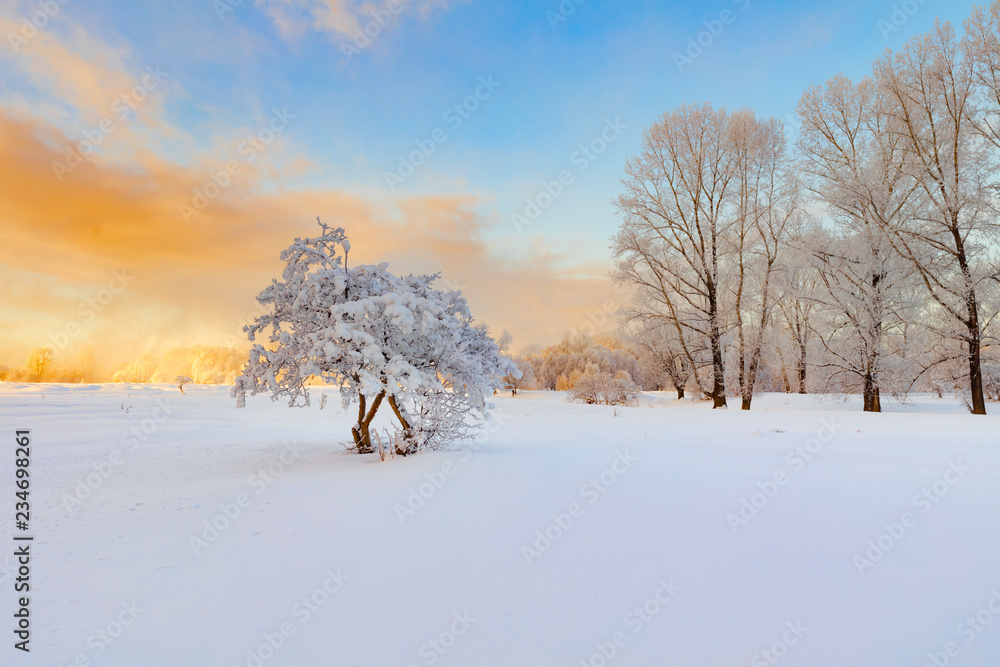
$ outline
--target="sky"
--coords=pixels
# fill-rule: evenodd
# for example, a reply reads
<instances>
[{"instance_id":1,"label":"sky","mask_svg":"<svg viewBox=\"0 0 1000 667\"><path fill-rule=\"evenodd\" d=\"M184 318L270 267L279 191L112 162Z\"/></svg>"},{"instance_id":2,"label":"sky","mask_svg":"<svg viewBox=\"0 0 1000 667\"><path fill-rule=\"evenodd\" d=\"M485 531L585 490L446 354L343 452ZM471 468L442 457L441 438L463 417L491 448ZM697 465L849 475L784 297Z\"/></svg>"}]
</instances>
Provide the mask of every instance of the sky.
<instances>
[{"instance_id":1,"label":"sky","mask_svg":"<svg viewBox=\"0 0 1000 667\"><path fill-rule=\"evenodd\" d=\"M21 366L32 348L53 347L56 365L71 365L82 348L94 347L104 368L181 345L235 345L258 308L254 298L281 271L280 252L298 236L315 235L316 219L345 228L352 245L350 264L387 262L395 273L441 273L441 287L462 289L476 318L513 335L515 350L529 344L553 345L569 330L609 328L626 294L611 282L609 242L618 227L614 205L627 159L641 150L642 130L677 105L706 102L783 119L793 134L795 106L806 87L838 75L865 77L876 57L930 28L937 17L961 25L974 4L966 1L847 2L598 2L594 0L488 3L445 0L177 0L169 3L0 0L0 365Z\"/></svg>"}]
</instances>

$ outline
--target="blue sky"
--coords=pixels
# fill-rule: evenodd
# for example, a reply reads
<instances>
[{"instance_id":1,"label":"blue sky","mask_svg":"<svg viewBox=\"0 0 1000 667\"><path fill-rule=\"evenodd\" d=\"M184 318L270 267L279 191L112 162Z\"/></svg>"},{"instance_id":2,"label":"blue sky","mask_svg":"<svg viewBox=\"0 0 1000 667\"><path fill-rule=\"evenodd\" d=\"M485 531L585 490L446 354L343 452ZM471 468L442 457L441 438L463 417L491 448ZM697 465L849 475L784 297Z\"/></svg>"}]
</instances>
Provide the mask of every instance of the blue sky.
<instances>
[{"instance_id":1,"label":"blue sky","mask_svg":"<svg viewBox=\"0 0 1000 667\"><path fill-rule=\"evenodd\" d=\"M556 23L551 17L559 2L461 3L425 10L406 6L363 52L345 61L341 46L352 37L309 29L290 39L280 36L260 8L247 1L219 18L209 2L202 0L153 10L116 3L93 21L95 30L110 26L133 50L135 63L164 62L189 94L169 109L207 143L219 125L246 126L273 107L287 107L298 116L290 132L318 167L302 182L385 195L384 172L444 123L442 114L474 91L479 77L490 76L501 84L398 191L403 194L474 194L484 199L483 210L505 220L568 164L575 149L597 136L607 118L620 118L629 128L529 230L562 244L571 237L598 258L616 224L611 206L625 159L639 149L642 129L664 111L686 102L707 101L731 107L750 106L761 113L783 117L793 112L804 87L842 72L859 78L885 47L899 46L911 35L928 30L936 16L959 23L969 14L971 2L925 3L898 29L884 35L878 21L891 21L897 3L673 2L564 3L575 11ZM727 9L734 18L694 62L679 71L673 58ZM159 26L153 39L146 39L151 21ZM495 234L514 230L502 224Z\"/></svg>"},{"instance_id":2,"label":"blue sky","mask_svg":"<svg viewBox=\"0 0 1000 667\"><path fill-rule=\"evenodd\" d=\"M384 249L401 270L440 270L470 284L470 302L495 329L512 328L517 344L551 343L609 294L604 276L610 267L607 245L617 226L611 199L617 194L625 160L640 149L642 129L679 104L707 101L732 108L748 106L763 114L789 119L804 88L840 73L864 77L876 56L931 28L936 16L959 24L970 14L972 2L889 2L799 3L750 0L698 3L666 2L556 2L489 3L412 0L389 14L384 0L363 4L342 0L184 0L168 3L66 1L38 37L16 54L4 43L0 79L0 110L9 118L46 124L34 132L72 143L101 116L100 95L115 90L112 74L136 80L147 66L169 72L168 84L154 92L155 107L142 108L128 141L101 147L109 161L96 163L103 176L144 175L143 192L165 188L154 173L209 173L233 159L240 139L265 127L276 108L294 116L246 186L251 196L292 199L306 191L350 194L354 215L419 227L431 214L408 218L411 202L431 198L436 206L472 212L468 220L483 260L517 273L544 264L546 273L504 295L485 289L471 268L445 254L420 262L433 245L410 240L412 252ZM104 246L74 253L95 261L75 279L51 269L50 277L64 293L67 281L83 292L103 283L113 252ZM533 223L519 232L510 219L565 169L574 181ZM392 192L384 175L440 127L448 136L415 172ZM526 298L540 305L571 292L574 277L583 277L571 312L557 312L537 326L514 317ZM626 127L582 173L573 162L575 152L601 135L609 120ZM483 78L501 84L454 128L445 112L475 93ZM41 5L21 0L0 1L3 33L10 34ZM355 45L353 27L366 25L380 8L390 19L361 51L345 57L345 45ZM341 211L324 205L298 224L281 221L276 239L291 239L285 227L304 234L316 214L335 222ZM262 267L259 280L240 297L235 285L219 289L216 299L238 299L240 311L266 281ZM143 295L145 308L157 299L165 311L185 311L167 289ZM680 72L675 60L700 33L704 48ZM25 279L27 266L10 259L1 266L8 284ZM82 59L69 74L56 72L60 47ZM23 207L3 211L18 241L17 227L31 222ZM210 336L214 325L190 327L194 312L183 315L185 337ZM377 234L358 251L372 261L381 260ZM65 78L96 81L89 96ZM275 256L285 241L261 251L261 256ZM62 316L51 312L35 336ZM200 313L217 313L221 306L204 303ZM429 235L440 240L442 231L429 222ZM128 236L147 223L134 218ZM263 234L271 228L261 220L252 225ZM448 234L463 236L453 224Z\"/></svg>"}]
</instances>

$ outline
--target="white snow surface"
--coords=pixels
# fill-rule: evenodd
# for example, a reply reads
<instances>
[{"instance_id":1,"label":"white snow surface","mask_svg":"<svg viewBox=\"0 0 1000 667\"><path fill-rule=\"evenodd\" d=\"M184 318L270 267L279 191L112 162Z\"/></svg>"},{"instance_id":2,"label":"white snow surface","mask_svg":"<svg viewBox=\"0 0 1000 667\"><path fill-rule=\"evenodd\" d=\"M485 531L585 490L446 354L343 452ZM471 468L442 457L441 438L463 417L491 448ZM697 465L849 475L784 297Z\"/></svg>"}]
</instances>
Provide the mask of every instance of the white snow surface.
<instances>
[{"instance_id":1,"label":"white snow surface","mask_svg":"<svg viewBox=\"0 0 1000 667\"><path fill-rule=\"evenodd\" d=\"M338 402L298 409L257 396L238 411L227 387L147 385L0 385L2 517L3 664L36 665L704 665L999 665L1000 657L1000 425L997 416L971 417L956 400L921 397L880 414L862 414L858 402L774 394L757 397L752 411L712 411L708 403L674 400L667 394L642 394L639 407L616 408L568 403L563 393L533 392L495 399L501 418L484 441L390 461L344 453L353 414L341 413ZM31 653L14 650L14 431L31 429ZM745 525L731 526L744 501L761 505ZM422 505L401 517L401 509L423 492ZM808 462L794 451L809 444L817 452ZM206 539L205 525L214 521L224 529ZM206 541L196 555L192 537Z\"/></svg>"}]
</instances>

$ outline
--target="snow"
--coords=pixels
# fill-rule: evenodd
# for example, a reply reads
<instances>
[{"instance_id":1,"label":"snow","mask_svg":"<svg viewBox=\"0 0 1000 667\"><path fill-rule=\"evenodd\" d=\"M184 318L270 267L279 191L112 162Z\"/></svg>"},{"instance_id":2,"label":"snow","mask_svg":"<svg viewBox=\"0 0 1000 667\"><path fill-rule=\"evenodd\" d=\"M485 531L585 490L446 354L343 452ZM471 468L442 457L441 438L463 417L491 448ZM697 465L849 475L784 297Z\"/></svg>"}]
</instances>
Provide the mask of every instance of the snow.
<instances>
[{"instance_id":1,"label":"snow","mask_svg":"<svg viewBox=\"0 0 1000 667\"><path fill-rule=\"evenodd\" d=\"M1000 612L1000 453L997 416L972 417L954 400L923 397L879 415L860 413L857 399L842 402L807 396L761 395L749 413L646 393L635 408L570 404L563 393L532 392L496 399L499 415L488 437L455 450L386 461L342 453L354 416L329 407L291 408L258 395L237 411L228 387L147 385L0 385L0 421L11 442L0 462L2 488L11 489L14 429L32 429L32 651L16 664L189 665L925 665L1000 664L1000 621L987 605ZM0 557L6 637L13 628L12 551L8 544ZM763 506L734 532L727 515L738 516L743 498ZM870 568L856 563L879 538L892 545ZM7 491L4 538L9 539L14 492ZM205 538L205 521L229 527ZM817 451L809 461L795 449L808 444ZM559 536L546 547L535 531ZM90 494L67 508L77 489Z\"/></svg>"}]
</instances>

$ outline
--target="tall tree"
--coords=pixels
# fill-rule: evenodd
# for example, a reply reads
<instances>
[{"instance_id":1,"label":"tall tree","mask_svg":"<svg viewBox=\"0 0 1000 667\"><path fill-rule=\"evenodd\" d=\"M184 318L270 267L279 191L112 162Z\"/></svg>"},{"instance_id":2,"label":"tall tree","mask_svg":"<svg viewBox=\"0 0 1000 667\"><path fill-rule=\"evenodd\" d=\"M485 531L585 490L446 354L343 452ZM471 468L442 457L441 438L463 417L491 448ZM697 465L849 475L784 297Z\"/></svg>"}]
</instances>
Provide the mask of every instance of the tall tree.
<instances>
[{"instance_id":1,"label":"tall tree","mask_svg":"<svg viewBox=\"0 0 1000 667\"><path fill-rule=\"evenodd\" d=\"M982 124L972 120L986 117L976 94L975 59L957 38L950 24L938 22L929 34L914 38L896 53L888 52L875 63L875 80L881 91L891 102L887 109L893 117L890 131L905 153L902 172L918 187L924 203L917 216L885 225L894 248L913 265L932 299L940 337L960 341L965 348L970 405L973 414L986 414L982 375L983 315L979 294L998 273L990 257L990 245L997 235L996 217L989 212L989 192L996 184L996 161L992 144L983 139Z\"/></svg>"},{"instance_id":2,"label":"tall tree","mask_svg":"<svg viewBox=\"0 0 1000 667\"><path fill-rule=\"evenodd\" d=\"M723 245L719 237L731 226L731 186L735 173L735 155L731 148L729 115L724 109L716 110L707 104L699 106L686 105L663 115L658 122L644 130L642 151L626 164L625 192L614 202L622 221L612 246L617 259L617 278L635 286L668 320L677 332L677 339L693 368L699 372L709 364L711 388L702 390L713 399L713 408L726 407L721 290Z\"/></svg>"},{"instance_id":3,"label":"tall tree","mask_svg":"<svg viewBox=\"0 0 1000 667\"><path fill-rule=\"evenodd\" d=\"M749 110L732 114L707 104L699 106L686 105L666 114L644 131L642 152L627 162L624 192L614 201L622 223L612 245L617 262L616 279L634 287L647 316L662 318L674 328L677 343L687 359L703 392L712 398L714 408L726 407L725 339L732 328L737 334L738 380L745 409L749 409L760 358L763 335L773 304L770 281L794 206L786 181L784 137L776 120L759 120Z\"/></svg>"},{"instance_id":4,"label":"tall tree","mask_svg":"<svg viewBox=\"0 0 1000 667\"><path fill-rule=\"evenodd\" d=\"M727 287L731 292L731 307L725 310L735 321L737 380L741 392L742 409L750 410L768 328L775 305L775 277L779 267L779 259L798 221L799 213L799 190L797 180L790 174L785 151L786 143L781 124L776 119L758 120L753 113L745 110L734 114L731 119L732 144L736 157L736 192L735 221L725 239L733 245L731 255L735 268Z\"/></svg>"},{"instance_id":5,"label":"tall tree","mask_svg":"<svg viewBox=\"0 0 1000 667\"><path fill-rule=\"evenodd\" d=\"M840 231L813 239L811 253L822 280L819 299L832 313L827 328L820 337L831 360L826 364L838 370L833 377L859 377L864 410L879 412L883 370L883 340L889 329L885 321L891 293L908 274L898 268L889 234L908 225L917 216L921 192L917 183L905 173L907 155L892 101L869 77L856 84L839 75L822 86L813 86L804 93L797 109L802 123L798 140L806 181L815 199L824 204Z\"/></svg>"},{"instance_id":6,"label":"tall tree","mask_svg":"<svg viewBox=\"0 0 1000 667\"><path fill-rule=\"evenodd\" d=\"M814 323L818 305L814 295L817 284L817 275L809 262L808 252L799 247L791 255L790 261L785 261L777 298L779 318L776 327L780 333L775 348L780 360L786 392L792 392L792 386L787 367L793 367L796 391L800 394L808 393L807 385L810 343L813 339ZM791 359L791 363L786 362L786 356Z\"/></svg>"}]
</instances>

